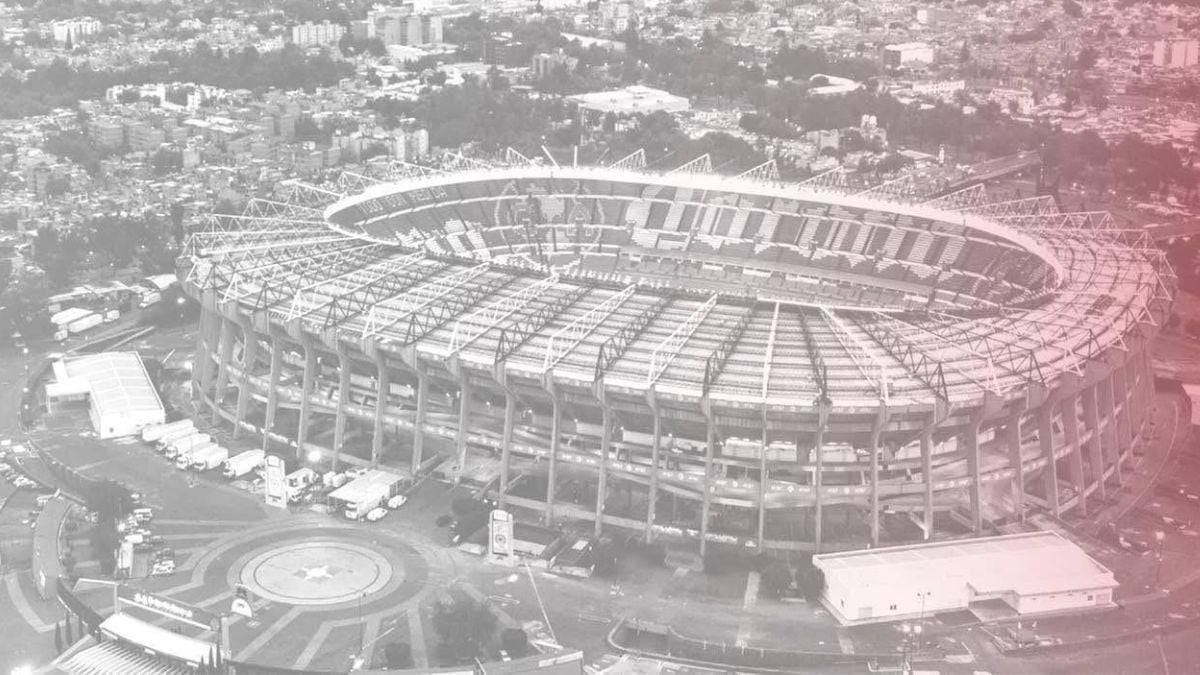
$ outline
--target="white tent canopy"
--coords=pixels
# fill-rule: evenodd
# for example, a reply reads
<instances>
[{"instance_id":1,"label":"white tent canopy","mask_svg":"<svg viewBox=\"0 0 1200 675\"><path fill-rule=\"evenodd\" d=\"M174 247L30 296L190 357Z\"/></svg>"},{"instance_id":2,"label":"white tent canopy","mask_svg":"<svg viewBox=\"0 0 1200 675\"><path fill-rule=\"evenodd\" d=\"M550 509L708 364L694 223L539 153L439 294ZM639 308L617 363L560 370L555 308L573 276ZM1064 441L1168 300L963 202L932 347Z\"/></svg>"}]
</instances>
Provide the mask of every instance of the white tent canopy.
<instances>
[{"instance_id":1,"label":"white tent canopy","mask_svg":"<svg viewBox=\"0 0 1200 675\"><path fill-rule=\"evenodd\" d=\"M143 647L163 656L179 659L198 666L203 660L211 658L215 647L213 643L181 635L155 625L142 621L124 613L110 615L100 626L102 631L114 637Z\"/></svg>"}]
</instances>

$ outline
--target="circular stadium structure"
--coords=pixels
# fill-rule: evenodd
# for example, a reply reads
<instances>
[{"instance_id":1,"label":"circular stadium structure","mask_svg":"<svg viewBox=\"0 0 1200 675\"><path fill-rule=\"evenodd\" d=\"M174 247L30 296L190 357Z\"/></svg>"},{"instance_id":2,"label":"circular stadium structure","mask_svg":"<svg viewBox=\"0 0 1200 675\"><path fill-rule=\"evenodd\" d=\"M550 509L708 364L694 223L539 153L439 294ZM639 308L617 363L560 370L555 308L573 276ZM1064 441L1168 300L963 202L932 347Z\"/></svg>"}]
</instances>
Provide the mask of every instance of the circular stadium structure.
<instances>
[{"instance_id":1,"label":"circular stadium structure","mask_svg":"<svg viewBox=\"0 0 1200 675\"><path fill-rule=\"evenodd\" d=\"M705 157L670 172L648 172L637 154L605 168L516 162L487 166L461 159L438 170L393 163L317 185L287 182L278 201L253 200L241 216L216 216L190 240L179 274L203 308L193 379L198 399L242 433L264 434L303 457L317 450L339 464L383 464L473 485L522 517L675 540L763 549L827 550L989 531L1033 511L1084 513L1122 484L1141 442L1141 428L1153 384L1147 353L1171 302L1174 275L1142 233L1119 230L1105 213L1061 213L1051 197L992 201L981 184L924 195L904 180L853 190L836 171L804 183L781 183L770 164L738 176L714 175Z\"/></svg>"}]
</instances>

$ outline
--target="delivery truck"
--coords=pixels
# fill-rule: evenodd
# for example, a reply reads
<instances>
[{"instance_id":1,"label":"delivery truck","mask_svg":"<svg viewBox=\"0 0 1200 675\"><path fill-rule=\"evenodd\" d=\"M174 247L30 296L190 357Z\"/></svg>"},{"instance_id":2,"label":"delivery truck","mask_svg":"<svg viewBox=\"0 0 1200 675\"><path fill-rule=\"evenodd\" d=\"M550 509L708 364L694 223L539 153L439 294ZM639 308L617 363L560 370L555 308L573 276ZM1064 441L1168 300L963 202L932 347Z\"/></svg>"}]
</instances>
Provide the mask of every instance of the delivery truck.
<instances>
[{"instance_id":1,"label":"delivery truck","mask_svg":"<svg viewBox=\"0 0 1200 675\"><path fill-rule=\"evenodd\" d=\"M191 468L194 458L200 453L207 452L211 447L216 447L216 443L210 439L185 448L179 448L173 458L175 463L176 468L182 470Z\"/></svg>"},{"instance_id":2,"label":"delivery truck","mask_svg":"<svg viewBox=\"0 0 1200 675\"><path fill-rule=\"evenodd\" d=\"M199 432L193 426L173 431L162 436L156 441L156 447L159 452L163 452L177 441Z\"/></svg>"},{"instance_id":3,"label":"delivery truck","mask_svg":"<svg viewBox=\"0 0 1200 675\"><path fill-rule=\"evenodd\" d=\"M175 459L182 453L190 450L212 441L211 436L201 433L195 433L186 437L179 439L174 442L165 450L164 455L169 459Z\"/></svg>"},{"instance_id":4,"label":"delivery truck","mask_svg":"<svg viewBox=\"0 0 1200 675\"><path fill-rule=\"evenodd\" d=\"M249 474L263 465L265 460L265 452L260 449L255 450L250 450L239 454L224 461L223 474L227 479L233 480Z\"/></svg>"},{"instance_id":5,"label":"delivery truck","mask_svg":"<svg viewBox=\"0 0 1200 675\"><path fill-rule=\"evenodd\" d=\"M368 513L374 509L383 506L392 494L391 486L384 485L372 486L361 495L352 501L347 501L344 510L344 516L351 520L359 520L365 518Z\"/></svg>"},{"instance_id":6,"label":"delivery truck","mask_svg":"<svg viewBox=\"0 0 1200 675\"><path fill-rule=\"evenodd\" d=\"M194 422L190 419L185 419L174 422L147 427L142 430L142 441L150 443L155 443L166 435L174 432L194 429Z\"/></svg>"},{"instance_id":7,"label":"delivery truck","mask_svg":"<svg viewBox=\"0 0 1200 675\"><path fill-rule=\"evenodd\" d=\"M216 444L195 450L191 454L191 468L196 471L202 472L211 470L221 466L223 462L229 458L229 450Z\"/></svg>"},{"instance_id":8,"label":"delivery truck","mask_svg":"<svg viewBox=\"0 0 1200 675\"><path fill-rule=\"evenodd\" d=\"M66 325L65 327L69 335L75 335L86 331L103 323L103 316L98 313L92 312L87 315L79 318Z\"/></svg>"}]
</instances>

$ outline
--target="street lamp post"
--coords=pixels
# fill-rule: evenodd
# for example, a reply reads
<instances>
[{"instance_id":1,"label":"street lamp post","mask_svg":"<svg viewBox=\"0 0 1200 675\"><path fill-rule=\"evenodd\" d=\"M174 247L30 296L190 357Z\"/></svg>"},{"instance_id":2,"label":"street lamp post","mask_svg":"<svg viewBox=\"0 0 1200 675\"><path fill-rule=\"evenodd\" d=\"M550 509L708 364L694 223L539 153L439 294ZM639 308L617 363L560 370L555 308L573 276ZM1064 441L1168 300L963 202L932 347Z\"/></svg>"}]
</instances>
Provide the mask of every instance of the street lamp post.
<instances>
[{"instance_id":1,"label":"street lamp post","mask_svg":"<svg viewBox=\"0 0 1200 675\"><path fill-rule=\"evenodd\" d=\"M1161 571L1163 559L1163 547L1165 539L1165 532L1161 530L1157 530L1155 533L1155 537L1157 544L1156 560L1155 589L1159 586L1161 578Z\"/></svg>"},{"instance_id":2,"label":"street lamp post","mask_svg":"<svg viewBox=\"0 0 1200 675\"><path fill-rule=\"evenodd\" d=\"M921 607L919 619L919 623L917 627L917 631L918 635L923 634L925 608L926 598L930 595L931 591L923 591L919 593L921 601ZM918 652L921 646L918 643Z\"/></svg>"},{"instance_id":3,"label":"street lamp post","mask_svg":"<svg viewBox=\"0 0 1200 675\"><path fill-rule=\"evenodd\" d=\"M360 631L360 646L359 650L360 656L365 647L364 643L365 637L365 627L363 621L362 606L362 602L365 597L366 593L364 592L358 596L358 620Z\"/></svg>"}]
</instances>

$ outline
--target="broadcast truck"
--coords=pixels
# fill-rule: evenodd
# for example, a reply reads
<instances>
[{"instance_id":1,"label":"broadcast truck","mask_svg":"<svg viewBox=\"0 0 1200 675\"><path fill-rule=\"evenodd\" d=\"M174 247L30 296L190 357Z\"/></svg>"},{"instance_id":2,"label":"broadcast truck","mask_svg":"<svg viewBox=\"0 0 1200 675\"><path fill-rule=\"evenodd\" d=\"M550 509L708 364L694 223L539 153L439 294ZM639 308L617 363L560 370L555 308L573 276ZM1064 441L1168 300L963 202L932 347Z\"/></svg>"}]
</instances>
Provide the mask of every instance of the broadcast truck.
<instances>
[{"instance_id":1,"label":"broadcast truck","mask_svg":"<svg viewBox=\"0 0 1200 675\"><path fill-rule=\"evenodd\" d=\"M148 427L142 430L142 441L149 443L154 443L161 439L163 436L180 431L194 429L194 422L190 419L185 419L174 422L158 425Z\"/></svg>"},{"instance_id":2,"label":"broadcast truck","mask_svg":"<svg viewBox=\"0 0 1200 675\"><path fill-rule=\"evenodd\" d=\"M265 452L260 449L243 452L224 461L223 475L228 479L233 480L239 478L252 472L263 465L265 460Z\"/></svg>"},{"instance_id":3,"label":"broadcast truck","mask_svg":"<svg viewBox=\"0 0 1200 675\"><path fill-rule=\"evenodd\" d=\"M211 445L199 450L194 450L191 454L191 468L196 471L202 472L211 470L221 466L223 462L229 458L229 450L218 445Z\"/></svg>"},{"instance_id":4,"label":"broadcast truck","mask_svg":"<svg viewBox=\"0 0 1200 675\"><path fill-rule=\"evenodd\" d=\"M176 467L181 470L187 469L191 467L194 458L200 453L205 452L210 448L217 447L215 441L210 439L199 442L188 447L178 449L176 455L173 457Z\"/></svg>"}]
</instances>

